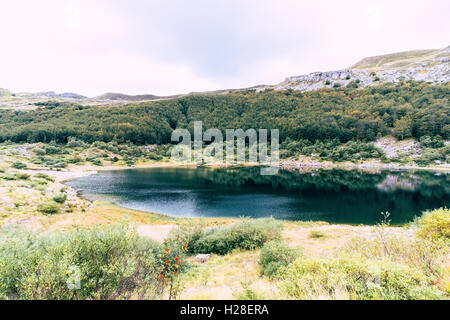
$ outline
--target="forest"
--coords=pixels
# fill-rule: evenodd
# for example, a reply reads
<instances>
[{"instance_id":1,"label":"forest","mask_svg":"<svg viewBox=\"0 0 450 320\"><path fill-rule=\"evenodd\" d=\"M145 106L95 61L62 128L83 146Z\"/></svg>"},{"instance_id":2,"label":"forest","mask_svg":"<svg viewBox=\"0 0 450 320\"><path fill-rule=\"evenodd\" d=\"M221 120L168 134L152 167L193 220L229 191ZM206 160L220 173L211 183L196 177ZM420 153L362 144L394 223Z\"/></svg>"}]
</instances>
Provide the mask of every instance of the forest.
<instances>
[{"instance_id":1,"label":"forest","mask_svg":"<svg viewBox=\"0 0 450 320\"><path fill-rule=\"evenodd\" d=\"M172 130L178 128L188 128L192 130L194 121L203 121L203 128L235 129L239 128L272 129L279 128L281 140L310 142L335 140L342 144L351 141L372 141L380 136L391 135L399 139L414 138L419 139L424 136L450 139L450 107L448 99L450 91L450 84L434 85L409 81L398 84L386 84L368 88L357 88L351 87L327 89L308 92L267 90L260 92L248 90L216 95L200 94L171 99L118 106L83 106L72 103L40 103L35 110L26 111L0 110L0 142L46 142L67 143L70 136L89 143L100 141L131 142L136 145L169 143Z\"/></svg>"}]
</instances>

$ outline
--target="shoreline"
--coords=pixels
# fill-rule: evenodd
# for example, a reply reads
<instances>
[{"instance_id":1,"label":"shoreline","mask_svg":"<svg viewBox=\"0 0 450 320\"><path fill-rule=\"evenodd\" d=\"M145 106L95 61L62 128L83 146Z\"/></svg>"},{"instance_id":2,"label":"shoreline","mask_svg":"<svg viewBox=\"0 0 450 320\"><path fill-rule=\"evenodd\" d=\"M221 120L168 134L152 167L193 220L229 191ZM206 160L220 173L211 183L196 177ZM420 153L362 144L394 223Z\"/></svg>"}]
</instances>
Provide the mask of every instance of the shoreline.
<instances>
[{"instance_id":1,"label":"shoreline","mask_svg":"<svg viewBox=\"0 0 450 320\"><path fill-rule=\"evenodd\" d=\"M279 170L297 171L306 173L319 170L331 170L335 169L344 170L356 170L364 172L374 173L384 171L426 171L440 173L450 173L450 165L436 166L420 166L406 165L391 163L383 163L372 161L357 163L346 162L338 163L323 161L315 161L311 162L301 161L294 161L288 159L280 161ZM202 167L214 169L220 168L241 167L252 167L261 165L257 163L231 164L205 164L162 162L154 162L156 163L141 164L130 166L119 165L117 166L73 166L59 171L41 168L29 169L24 171L42 172L51 174L58 182L63 183L97 173L101 171L112 171L157 168L197 168Z\"/></svg>"},{"instance_id":2,"label":"shoreline","mask_svg":"<svg viewBox=\"0 0 450 320\"><path fill-rule=\"evenodd\" d=\"M216 168L223 168L226 166L218 165L208 165L184 164L169 162L155 162L157 163L135 165L131 167L125 166L115 166L101 167L97 168L93 167L85 168L85 170L70 170L75 168L69 168L70 171L49 171L53 173L62 173L64 177L55 177L58 182L63 184L72 189L77 193L77 197L81 199L89 202L94 205L95 200L91 200L85 197L76 189L66 184L66 182L98 173L102 171L114 171L153 168L197 168L201 167ZM348 164L333 164L333 166L324 167L304 166L303 169L306 167L308 171L302 171L305 173L316 170L331 170L335 169L352 170L359 170L368 172L378 170L383 171L387 170L394 171L414 171L418 170L425 171L443 172L446 174L449 169L445 168L419 167L419 168L411 166L405 167L387 168L382 166L368 166L365 164L364 168L360 168L361 164L353 164L353 166L348 166ZM108 206L112 206L131 211L139 211L148 214L155 214L170 219L193 219L189 217L175 217L164 213L142 210L138 210L117 204L113 201L107 200L105 202ZM277 219L277 220L290 223L306 222L319 223L324 223L336 225L351 226L373 226L377 224L342 223L336 222L332 222L321 220L316 221L304 220L297 220ZM211 217L205 216L203 217L197 217L194 219L232 220L238 217ZM394 227L403 227L411 222L405 222L391 225ZM291 168L287 169L281 166L281 170L297 171L303 168ZM251 166L257 166L257 164L247 164L240 167Z\"/></svg>"}]
</instances>

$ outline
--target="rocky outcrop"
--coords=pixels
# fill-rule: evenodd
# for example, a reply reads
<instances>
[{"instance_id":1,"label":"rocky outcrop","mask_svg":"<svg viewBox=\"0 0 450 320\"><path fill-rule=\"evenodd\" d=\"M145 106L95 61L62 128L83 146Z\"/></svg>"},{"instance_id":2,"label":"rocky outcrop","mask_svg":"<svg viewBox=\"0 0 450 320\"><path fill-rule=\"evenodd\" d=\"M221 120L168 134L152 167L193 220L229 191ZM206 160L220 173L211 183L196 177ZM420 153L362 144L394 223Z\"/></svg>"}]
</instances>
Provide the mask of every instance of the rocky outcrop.
<instances>
[{"instance_id":1,"label":"rocky outcrop","mask_svg":"<svg viewBox=\"0 0 450 320\"><path fill-rule=\"evenodd\" d=\"M440 84L450 82L450 47L440 50L429 50L415 57L413 53L403 53L363 59L362 62L358 63L352 68L341 70L325 72L315 72L309 74L289 77L283 82L275 86L275 90L284 90L289 89L303 91L310 91L325 88L333 88L351 85L354 87L365 87L381 83L397 83L410 80L428 82L434 84Z\"/></svg>"}]
</instances>

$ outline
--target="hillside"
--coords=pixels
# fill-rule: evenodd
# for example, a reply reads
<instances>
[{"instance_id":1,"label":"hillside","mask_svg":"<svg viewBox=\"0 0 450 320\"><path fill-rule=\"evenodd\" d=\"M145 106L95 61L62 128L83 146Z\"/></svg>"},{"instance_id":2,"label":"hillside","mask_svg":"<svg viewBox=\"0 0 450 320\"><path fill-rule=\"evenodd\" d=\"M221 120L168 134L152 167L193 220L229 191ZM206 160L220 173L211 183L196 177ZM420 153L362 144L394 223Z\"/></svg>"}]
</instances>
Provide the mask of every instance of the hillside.
<instances>
[{"instance_id":1,"label":"hillside","mask_svg":"<svg viewBox=\"0 0 450 320\"><path fill-rule=\"evenodd\" d=\"M402 52L365 58L349 68L342 70L323 72L315 72L309 74L289 77L283 82L275 86L275 90L284 90L288 89L304 91L309 91L324 88L332 88L348 86L354 88L371 86L383 83L397 83L410 80L427 82L432 84L447 83L450 79L450 46L445 48L436 50L423 50Z\"/></svg>"},{"instance_id":2,"label":"hillside","mask_svg":"<svg viewBox=\"0 0 450 320\"><path fill-rule=\"evenodd\" d=\"M435 59L449 57L450 55L450 46L444 49L432 50L422 50L408 51L377 56L369 57L363 59L349 68L351 69L377 69L400 68L410 65L412 65L423 62L427 63L429 61Z\"/></svg>"},{"instance_id":3,"label":"hillside","mask_svg":"<svg viewBox=\"0 0 450 320\"><path fill-rule=\"evenodd\" d=\"M131 141L138 144L168 143L173 129L184 127L192 128L193 121L202 120L205 127L223 129L232 128L280 128L280 140L289 138L296 140L306 139L310 141L336 139L344 142L355 139L372 141L379 135L393 134L401 139L410 137L419 138L425 135L438 135L447 140L450 134L449 109L449 84L435 85L413 82L403 85L387 84L365 89L345 88L333 90L321 90L310 92L282 92L269 89L259 92L252 90L226 94L206 95L195 95L122 106L96 106L86 107L71 103L49 103L29 112L17 112L10 110L0 110L0 141L11 140L17 142L45 142L49 141L66 142L68 137L73 136L88 142L97 141Z\"/></svg>"}]
</instances>

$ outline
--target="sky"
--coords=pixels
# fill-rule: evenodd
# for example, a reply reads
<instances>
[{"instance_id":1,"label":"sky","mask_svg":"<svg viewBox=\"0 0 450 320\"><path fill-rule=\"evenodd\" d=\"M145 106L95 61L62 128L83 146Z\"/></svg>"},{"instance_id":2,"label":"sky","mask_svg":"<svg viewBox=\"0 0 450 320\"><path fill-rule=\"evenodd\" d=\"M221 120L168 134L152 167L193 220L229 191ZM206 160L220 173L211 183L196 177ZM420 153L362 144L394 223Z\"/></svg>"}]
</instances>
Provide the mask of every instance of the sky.
<instances>
[{"instance_id":1,"label":"sky","mask_svg":"<svg viewBox=\"0 0 450 320\"><path fill-rule=\"evenodd\" d=\"M364 57L408 50L442 48L450 45L450 0L376 0L307 1L293 0L173 0L169 1L113 0L0 0L0 88L7 88L14 92L36 92L40 91L75 92L92 97L107 92L167 95L220 89L248 87L260 84L275 84L283 81L286 77L318 71L338 70L351 66Z\"/></svg>"}]
</instances>

